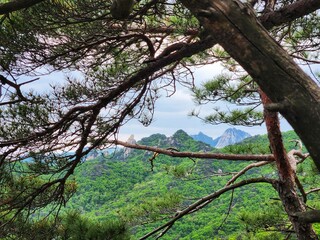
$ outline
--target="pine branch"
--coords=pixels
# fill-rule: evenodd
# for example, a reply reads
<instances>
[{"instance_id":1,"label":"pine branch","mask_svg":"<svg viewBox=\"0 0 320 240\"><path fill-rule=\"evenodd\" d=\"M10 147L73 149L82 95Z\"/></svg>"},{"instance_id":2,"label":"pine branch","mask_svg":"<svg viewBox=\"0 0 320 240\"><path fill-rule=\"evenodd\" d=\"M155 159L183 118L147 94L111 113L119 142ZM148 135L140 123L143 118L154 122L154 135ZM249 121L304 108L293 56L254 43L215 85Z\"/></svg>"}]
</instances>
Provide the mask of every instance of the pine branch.
<instances>
[{"instance_id":1,"label":"pine branch","mask_svg":"<svg viewBox=\"0 0 320 240\"><path fill-rule=\"evenodd\" d=\"M274 161L274 157L270 154L266 155L258 154L234 154L214 153L192 152L179 152L175 150L162 149L162 148L147 146L146 145L130 144L130 143L117 140L111 140L106 142L109 143L116 145L119 145L130 148L137 149L146 150L161 154L167 155L173 157L187 157L191 158L212 159L223 160L246 161L265 161L270 162Z\"/></svg>"}]
</instances>

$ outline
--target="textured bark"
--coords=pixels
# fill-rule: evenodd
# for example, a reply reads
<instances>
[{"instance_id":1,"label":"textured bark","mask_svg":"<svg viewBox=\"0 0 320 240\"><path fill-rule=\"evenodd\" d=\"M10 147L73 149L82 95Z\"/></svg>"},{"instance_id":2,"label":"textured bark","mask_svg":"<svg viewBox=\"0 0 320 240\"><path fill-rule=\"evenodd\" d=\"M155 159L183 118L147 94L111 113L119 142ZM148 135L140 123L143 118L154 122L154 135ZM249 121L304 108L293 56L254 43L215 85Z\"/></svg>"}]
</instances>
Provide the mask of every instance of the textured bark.
<instances>
[{"instance_id":1,"label":"textured bark","mask_svg":"<svg viewBox=\"0 0 320 240\"><path fill-rule=\"evenodd\" d=\"M130 143L117 140L113 140L108 142L115 145L120 145L126 147L134 149L138 149L147 150L155 153L164 154L173 157L186 157L206 159L222 160L245 161L257 161L265 163L266 162L270 162L274 161L274 156L271 154L262 155L262 154L256 155L258 154L245 154L247 155L241 154L231 154L204 152L180 152L176 150L168 149L163 149L156 147L134 144L130 144Z\"/></svg>"},{"instance_id":2,"label":"textured bark","mask_svg":"<svg viewBox=\"0 0 320 240\"><path fill-rule=\"evenodd\" d=\"M285 117L294 129L306 146L319 170L320 168L320 150L319 146L320 126L320 89L316 84L292 59L283 49L268 33L256 17L254 12L247 6L236 0L192 0L180 0L199 20L204 27L206 36L210 35L248 72L272 101L273 103L278 104L280 113Z\"/></svg>"},{"instance_id":3,"label":"textured bark","mask_svg":"<svg viewBox=\"0 0 320 240\"><path fill-rule=\"evenodd\" d=\"M303 212L299 212L294 214L293 216L297 218L299 222L311 223L320 222L320 211L318 210L310 210L312 211Z\"/></svg>"},{"instance_id":4,"label":"textured bark","mask_svg":"<svg viewBox=\"0 0 320 240\"><path fill-rule=\"evenodd\" d=\"M0 15L4 14L8 14L12 12L20 10L26 8L30 7L41 2L46 1L44 0L16 0L0 4Z\"/></svg>"},{"instance_id":5,"label":"textured bark","mask_svg":"<svg viewBox=\"0 0 320 240\"><path fill-rule=\"evenodd\" d=\"M278 25L292 21L299 17L301 17L313 12L320 8L320 1L318 0L299 0L277 11L271 12L269 12L260 17L259 20L263 23L264 27L268 29L276 25Z\"/></svg>"},{"instance_id":6,"label":"textured bark","mask_svg":"<svg viewBox=\"0 0 320 240\"><path fill-rule=\"evenodd\" d=\"M305 221L300 221L300 218L295 217L297 212L302 213L306 211L305 205L298 195L295 188L295 172L291 165L283 144L279 123L278 113L265 108L264 113L265 122L267 127L268 135L270 146L274 155L276 164L278 171L279 177L279 181L277 187L276 187L280 198L286 211L293 226L297 236L299 240L310 239L318 239L310 224ZM272 103L270 99L261 91L260 93L263 104L265 106Z\"/></svg>"}]
</instances>

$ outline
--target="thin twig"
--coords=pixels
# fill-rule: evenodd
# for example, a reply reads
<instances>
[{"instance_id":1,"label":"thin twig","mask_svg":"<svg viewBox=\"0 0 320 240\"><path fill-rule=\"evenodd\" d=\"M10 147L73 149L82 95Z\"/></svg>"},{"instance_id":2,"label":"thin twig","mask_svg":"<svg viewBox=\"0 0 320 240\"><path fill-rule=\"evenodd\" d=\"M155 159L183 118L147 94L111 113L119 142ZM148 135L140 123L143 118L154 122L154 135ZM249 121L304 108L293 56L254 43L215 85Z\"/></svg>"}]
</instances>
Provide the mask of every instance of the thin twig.
<instances>
[{"instance_id":1,"label":"thin twig","mask_svg":"<svg viewBox=\"0 0 320 240\"><path fill-rule=\"evenodd\" d=\"M226 221L230 214L232 207L232 205L234 197L234 189L232 189L230 201L227 214L226 215L219 227L217 228L216 232L218 232L222 227Z\"/></svg>"},{"instance_id":2,"label":"thin twig","mask_svg":"<svg viewBox=\"0 0 320 240\"><path fill-rule=\"evenodd\" d=\"M259 162L250 164L244 168L235 175L227 182L226 186L230 185L231 184L237 180L235 179L237 179L242 175L252 168L257 167L258 167L271 163L270 161L262 161L264 162Z\"/></svg>"}]
</instances>

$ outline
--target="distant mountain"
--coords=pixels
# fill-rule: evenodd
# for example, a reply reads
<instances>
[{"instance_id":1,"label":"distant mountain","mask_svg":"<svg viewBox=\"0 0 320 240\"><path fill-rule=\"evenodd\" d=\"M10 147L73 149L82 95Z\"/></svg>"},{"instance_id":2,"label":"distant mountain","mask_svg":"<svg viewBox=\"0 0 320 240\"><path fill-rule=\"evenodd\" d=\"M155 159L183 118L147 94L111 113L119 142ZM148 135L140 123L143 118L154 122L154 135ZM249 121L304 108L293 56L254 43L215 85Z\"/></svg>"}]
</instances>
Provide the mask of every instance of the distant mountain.
<instances>
[{"instance_id":1,"label":"distant mountain","mask_svg":"<svg viewBox=\"0 0 320 240\"><path fill-rule=\"evenodd\" d=\"M217 144L214 146L217 148L222 148L226 146L235 144L240 142L246 138L247 138L252 136L248 133L238 129L234 128L228 128L221 136L214 140L217 140Z\"/></svg>"},{"instance_id":2,"label":"distant mountain","mask_svg":"<svg viewBox=\"0 0 320 240\"><path fill-rule=\"evenodd\" d=\"M217 145L218 141L218 139L214 139L205 134L201 132L197 133L199 134L194 135L190 135L194 140L203 142L208 144L213 147L215 147Z\"/></svg>"},{"instance_id":3,"label":"distant mountain","mask_svg":"<svg viewBox=\"0 0 320 240\"><path fill-rule=\"evenodd\" d=\"M179 130L171 136L169 137L164 136L166 135L160 134L154 134L148 137L144 138L137 142L142 145L155 146L163 148L169 148L167 147L176 148L180 151L208 151L212 150L211 146L206 143L198 141L194 139L185 132L183 130Z\"/></svg>"},{"instance_id":4,"label":"distant mountain","mask_svg":"<svg viewBox=\"0 0 320 240\"><path fill-rule=\"evenodd\" d=\"M246 138L251 137L251 135L250 134L235 128L229 128L219 137L215 139L212 138L201 132L195 135L190 135L194 140L206 143L213 147L218 148L222 148L226 146L235 144L236 143L240 142Z\"/></svg>"}]
</instances>

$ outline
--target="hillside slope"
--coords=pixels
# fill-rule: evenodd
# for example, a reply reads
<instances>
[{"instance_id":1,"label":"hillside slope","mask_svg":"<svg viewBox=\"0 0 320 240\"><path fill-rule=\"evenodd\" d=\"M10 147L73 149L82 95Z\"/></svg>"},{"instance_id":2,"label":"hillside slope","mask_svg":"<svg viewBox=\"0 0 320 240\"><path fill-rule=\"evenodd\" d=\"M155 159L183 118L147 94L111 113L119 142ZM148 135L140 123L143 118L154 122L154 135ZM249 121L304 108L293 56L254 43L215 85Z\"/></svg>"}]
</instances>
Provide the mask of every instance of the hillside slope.
<instances>
[{"instance_id":1,"label":"hillside slope","mask_svg":"<svg viewBox=\"0 0 320 240\"><path fill-rule=\"evenodd\" d=\"M77 209L83 214L91 218L101 220L120 218L129 224L134 239L142 236L161 224L162 219L169 219L175 212L184 208L199 199L223 187L232 176L231 172L236 172L247 166L247 162L217 160L211 159L206 160L183 158L171 158L160 154L154 161L154 165L152 169L149 159L154 155L148 151L132 150L128 156L124 157L124 151L122 148L106 158L100 158L84 162L76 172L75 177L78 182L78 191L68 204L68 209ZM278 221L284 223L286 218L279 201L270 199L277 199L277 194L271 186L264 184L259 184L241 188L220 197L203 209L178 221L174 226L162 239L231 239L240 236L256 239L260 236L267 236L271 239L283 239L283 235L275 231L265 232L264 227L254 220L255 224L250 223L255 216L259 216L261 223L270 225L273 230ZM179 130L171 137L159 134L155 134L141 140L140 144L165 148L172 147L182 151L218 151L205 144L194 140L183 131ZM220 152L239 153L247 152L252 153L269 151L266 135L250 137L240 144L219 149ZM272 166L266 166L262 168L254 168L240 179L265 176L276 179L276 172ZM288 141L297 137L293 132L284 133L284 138L288 147L294 147L294 143ZM310 172L311 166L307 165L303 169L299 169L299 174L303 175L305 170ZM230 207L230 202L232 207L229 215Z\"/></svg>"}]
</instances>

